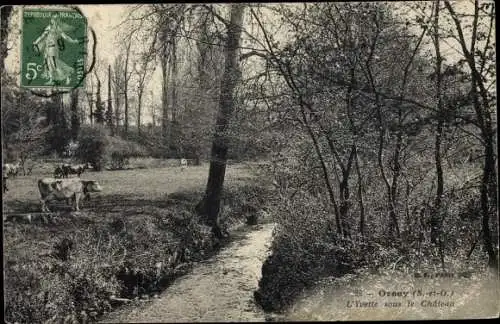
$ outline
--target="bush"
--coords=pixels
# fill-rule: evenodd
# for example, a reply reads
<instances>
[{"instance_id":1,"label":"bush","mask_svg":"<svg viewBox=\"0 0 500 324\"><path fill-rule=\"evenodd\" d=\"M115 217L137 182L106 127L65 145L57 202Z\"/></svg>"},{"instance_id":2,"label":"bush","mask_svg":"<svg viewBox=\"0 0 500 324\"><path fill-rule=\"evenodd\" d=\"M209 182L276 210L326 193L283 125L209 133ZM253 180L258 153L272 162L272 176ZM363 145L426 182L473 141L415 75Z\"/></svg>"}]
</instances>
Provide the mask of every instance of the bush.
<instances>
[{"instance_id":1,"label":"bush","mask_svg":"<svg viewBox=\"0 0 500 324\"><path fill-rule=\"evenodd\" d=\"M84 163L91 163L96 171L100 171L103 167L106 160L106 155L105 157L107 142L108 134L108 130L102 126L95 126L91 127L81 127L80 134L78 139L79 145L76 151L76 156L80 161Z\"/></svg>"},{"instance_id":2,"label":"bush","mask_svg":"<svg viewBox=\"0 0 500 324\"><path fill-rule=\"evenodd\" d=\"M285 310L304 290L313 286L317 280L325 276L339 277L354 270L362 264L366 264L365 255L367 246L360 244L356 245L350 240L340 238L336 233L332 215L312 197L303 193L296 195L293 201L282 201L274 206L274 210L271 211L277 223L271 248L272 253L263 264L262 271L262 277L259 282L259 288L254 294L256 302L266 311L272 311L279 312Z\"/></svg>"},{"instance_id":3,"label":"bush","mask_svg":"<svg viewBox=\"0 0 500 324\"><path fill-rule=\"evenodd\" d=\"M113 137L109 135L109 131L102 125L90 127L82 127L79 138L79 146L76 152L76 157L83 163L91 163L94 167L96 171L100 171L107 163L111 163L111 168L116 169L123 169L128 163L130 157L142 157L147 155L146 149L139 144L125 140L119 137Z\"/></svg>"},{"instance_id":4,"label":"bush","mask_svg":"<svg viewBox=\"0 0 500 324\"><path fill-rule=\"evenodd\" d=\"M107 159L111 164L111 169L124 169L129 163L129 159L133 157L142 157L147 156L147 150L139 144L116 137L107 137L107 147L106 151L107 155Z\"/></svg>"}]
</instances>

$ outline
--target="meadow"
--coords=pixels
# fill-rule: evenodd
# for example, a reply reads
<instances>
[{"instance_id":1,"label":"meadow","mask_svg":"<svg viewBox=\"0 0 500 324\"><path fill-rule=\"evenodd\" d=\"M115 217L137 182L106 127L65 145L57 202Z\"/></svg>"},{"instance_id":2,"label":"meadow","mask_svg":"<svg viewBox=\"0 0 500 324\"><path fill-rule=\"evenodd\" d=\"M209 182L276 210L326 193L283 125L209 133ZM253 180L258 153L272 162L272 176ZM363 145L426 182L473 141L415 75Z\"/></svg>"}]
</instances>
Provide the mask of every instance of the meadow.
<instances>
[{"instance_id":1,"label":"meadow","mask_svg":"<svg viewBox=\"0 0 500 324\"><path fill-rule=\"evenodd\" d=\"M202 197L209 165L189 166L184 170L177 166L166 166L156 161L142 161L131 162L131 170L84 172L82 179L98 180L103 188L103 192L91 194L91 199L82 203L81 212L73 212L62 202L51 205L54 212L46 222L36 219L29 222L20 218L4 219L10 214L39 213L40 207L37 180L51 175L52 163L39 163L30 176L19 176L9 181L9 191L3 197L4 226L5 320L9 322L84 322L97 319L101 315L130 300L149 298L166 287L177 277L185 273L194 262L205 259L220 249L225 243L216 239L209 229L194 211L194 207ZM255 182L250 167L235 164L228 167L222 207L221 224L228 229L244 226L249 211L262 209L269 193Z\"/></svg>"}]
</instances>

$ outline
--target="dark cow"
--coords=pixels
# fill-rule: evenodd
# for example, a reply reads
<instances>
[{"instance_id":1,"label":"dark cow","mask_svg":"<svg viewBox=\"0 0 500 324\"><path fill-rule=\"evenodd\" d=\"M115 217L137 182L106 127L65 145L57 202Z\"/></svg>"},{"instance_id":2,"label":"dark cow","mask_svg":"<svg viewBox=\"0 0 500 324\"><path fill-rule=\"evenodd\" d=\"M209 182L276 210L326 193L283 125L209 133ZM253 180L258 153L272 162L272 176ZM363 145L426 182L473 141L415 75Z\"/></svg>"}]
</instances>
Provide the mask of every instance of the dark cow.
<instances>
[{"instance_id":1,"label":"dark cow","mask_svg":"<svg viewBox=\"0 0 500 324\"><path fill-rule=\"evenodd\" d=\"M81 164L75 165L67 164L63 164L57 167L56 168L54 172L54 177L57 178L67 178L72 174L76 174L79 178L83 172L84 173L86 169L87 169L91 166L87 163L88 164Z\"/></svg>"},{"instance_id":2,"label":"dark cow","mask_svg":"<svg viewBox=\"0 0 500 324\"><path fill-rule=\"evenodd\" d=\"M79 203L82 197L87 197L90 192L98 192L102 191L102 188L96 180L83 180L75 178L67 179L44 178L38 181L38 186L41 198L41 204L42 212L46 211L50 211L47 206L47 202L53 200L65 200L70 206L73 199L74 203L74 208L77 212L79 209Z\"/></svg>"},{"instance_id":3,"label":"dark cow","mask_svg":"<svg viewBox=\"0 0 500 324\"><path fill-rule=\"evenodd\" d=\"M8 190L7 186L7 182L8 176L4 175L3 176L3 182L2 180L3 186L3 193L6 193Z\"/></svg>"},{"instance_id":4,"label":"dark cow","mask_svg":"<svg viewBox=\"0 0 500 324\"><path fill-rule=\"evenodd\" d=\"M54 178L61 178L65 177L65 174L63 170L62 165L61 166L57 166L54 171Z\"/></svg>"}]
</instances>

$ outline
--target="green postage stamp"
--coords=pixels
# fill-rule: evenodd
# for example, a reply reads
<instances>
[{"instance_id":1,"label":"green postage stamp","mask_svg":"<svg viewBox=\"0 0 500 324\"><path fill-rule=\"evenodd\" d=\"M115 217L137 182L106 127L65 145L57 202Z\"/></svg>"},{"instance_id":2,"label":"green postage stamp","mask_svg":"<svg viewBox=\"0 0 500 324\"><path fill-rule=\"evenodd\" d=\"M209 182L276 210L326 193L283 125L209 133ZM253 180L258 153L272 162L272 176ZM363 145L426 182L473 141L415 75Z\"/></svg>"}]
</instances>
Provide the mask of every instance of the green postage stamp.
<instances>
[{"instance_id":1,"label":"green postage stamp","mask_svg":"<svg viewBox=\"0 0 500 324\"><path fill-rule=\"evenodd\" d=\"M22 15L22 29L21 70L21 87L34 89L45 88L53 88L66 89L83 87L85 74L85 70L87 39L87 19L79 11L68 9L44 9L40 8L32 9L24 8Z\"/></svg>"}]
</instances>

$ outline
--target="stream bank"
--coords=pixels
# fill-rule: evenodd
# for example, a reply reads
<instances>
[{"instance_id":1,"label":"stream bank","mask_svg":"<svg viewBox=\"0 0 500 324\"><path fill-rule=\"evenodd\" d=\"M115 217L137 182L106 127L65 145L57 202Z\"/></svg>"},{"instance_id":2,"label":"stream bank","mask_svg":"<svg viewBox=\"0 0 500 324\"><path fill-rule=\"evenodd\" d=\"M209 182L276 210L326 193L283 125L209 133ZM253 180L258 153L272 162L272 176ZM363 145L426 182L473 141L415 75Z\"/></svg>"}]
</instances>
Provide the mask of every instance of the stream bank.
<instances>
[{"instance_id":1,"label":"stream bank","mask_svg":"<svg viewBox=\"0 0 500 324\"><path fill-rule=\"evenodd\" d=\"M274 224L269 223L255 226L251 230L245 228L232 234L233 240L216 255L205 261L200 262L186 275L178 279L155 299L140 306L125 307L102 318L102 322L112 323L181 322L218 321L265 321L268 316L254 304L253 293L257 287L262 265L268 255Z\"/></svg>"}]
</instances>

